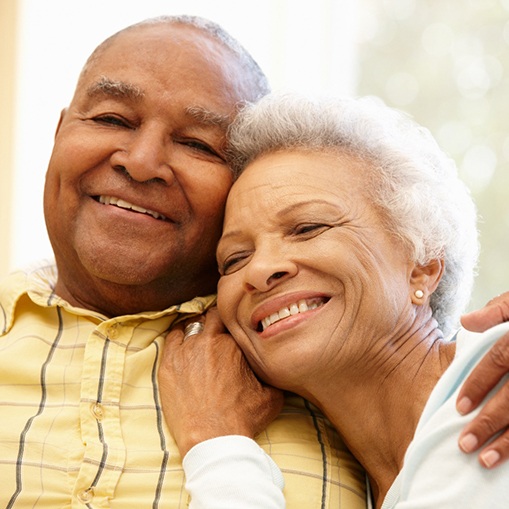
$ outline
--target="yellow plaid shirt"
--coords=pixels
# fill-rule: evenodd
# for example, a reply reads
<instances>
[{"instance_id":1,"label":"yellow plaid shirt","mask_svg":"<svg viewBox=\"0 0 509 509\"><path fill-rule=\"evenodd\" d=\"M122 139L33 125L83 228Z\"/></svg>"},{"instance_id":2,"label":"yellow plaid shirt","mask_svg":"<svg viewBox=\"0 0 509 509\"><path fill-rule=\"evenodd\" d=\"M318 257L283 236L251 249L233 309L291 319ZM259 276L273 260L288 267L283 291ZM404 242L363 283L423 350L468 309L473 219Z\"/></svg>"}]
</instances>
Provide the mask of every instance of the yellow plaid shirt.
<instances>
[{"instance_id":1,"label":"yellow plaid shirt","mask_svg":"<svg viewBox=\"0 0 509 509\"><path fill-rule=\"evenodd\" d=\"M189 500L178 450L166 427L158 398L157 369L165 333L178 318L202 312L215 301L213 296L198 298L163 311L111 318L70 306L52 292L56 279L56 269L52 264L28 271L17 271L0 283L0 508L159 508L178 509L188 507ZM366 508L364 472L348 452L326 419L310 404L296 396L289 396L282 413L257 440L279 465L285 478L285 494L288 509L334 508L361 509Z\"/></svg>"}]
</instances>

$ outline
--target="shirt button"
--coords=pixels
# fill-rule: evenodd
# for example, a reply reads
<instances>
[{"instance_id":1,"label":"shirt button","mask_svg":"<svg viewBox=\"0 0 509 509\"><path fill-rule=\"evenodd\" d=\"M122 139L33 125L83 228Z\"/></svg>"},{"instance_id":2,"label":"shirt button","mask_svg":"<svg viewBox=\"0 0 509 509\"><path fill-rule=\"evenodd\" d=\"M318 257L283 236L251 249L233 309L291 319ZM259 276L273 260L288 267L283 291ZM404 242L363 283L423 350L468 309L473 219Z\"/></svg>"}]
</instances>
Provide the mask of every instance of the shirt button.
<instances>
[{"instance_id":1,"label":"shirt button","mask_svg":"<svg viewBox=\"0 0 509 509\"><path fill-rule=\"evenodd\" d=\"M107 334L110 339L114 339L118 338L119 333L118 328L117 324L113 325L107 329Z\"/></svg>"},{"instance_id":2,"label":"shirt button","mask_svg":"<svg viewBox=\"0 0 509 509\"><path fill-rule=\"evenodd\" d=\"M99 421L103 420L104 414L104 407L100 403L96 402L91 404L91 412L95 418Z\"/></svg>"},{"instance_id":3,"label":"shirt button","mask_svg":"<svg viewBox=\"0 0 509 509\"><path fill-rule=\"evenodd\" d=\"M90 503L94 497L93 488L90 488L83 490L78 493L77 496L78 499L81 503L86 504Z\"/></svg>"}]
</instances>

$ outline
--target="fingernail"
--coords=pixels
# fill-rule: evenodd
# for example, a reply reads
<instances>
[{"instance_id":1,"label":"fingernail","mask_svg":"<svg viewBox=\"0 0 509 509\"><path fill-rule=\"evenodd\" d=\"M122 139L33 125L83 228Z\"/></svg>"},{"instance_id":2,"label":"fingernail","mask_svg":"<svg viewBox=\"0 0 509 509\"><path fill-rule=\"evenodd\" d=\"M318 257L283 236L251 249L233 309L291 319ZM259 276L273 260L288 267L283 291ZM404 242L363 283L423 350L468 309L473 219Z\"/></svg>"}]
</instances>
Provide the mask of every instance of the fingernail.
<instances>
[{"instance_id":1,"label":"fingernail","mask_svg":"<svg viewBox=\"0 0 509 509\"><path fill-rule=\"evenodd\" d=\"M474 434L470 433L460 439L459 444L460 447L464 452L469 453L473 451L477 448L478 441L477 437Z\"/></svg>"},{"instance_id":2,"label":"fingernail","mask_svg":"<svg viewBox=\"0 0 509 509\"><path fill-rule=\"evenodd\" d=\"M488 468L490 468L497 463L500 459L500 455L497 451L493 450L489 450L491 451L483 452L480 456L480 458L484 465Z\"/></svg>"},{"instance_id":3,"label":"fingernail","mask_svg":"<svg viewBox=\"0 0 509 509\"><path fill-rule=\"evenodd\" d=\"M472 401L467 397L463 397L457 404L457 410L461 415L465 415L469 413L471 410L473 406Z\"/></svg>"}]
</instances>

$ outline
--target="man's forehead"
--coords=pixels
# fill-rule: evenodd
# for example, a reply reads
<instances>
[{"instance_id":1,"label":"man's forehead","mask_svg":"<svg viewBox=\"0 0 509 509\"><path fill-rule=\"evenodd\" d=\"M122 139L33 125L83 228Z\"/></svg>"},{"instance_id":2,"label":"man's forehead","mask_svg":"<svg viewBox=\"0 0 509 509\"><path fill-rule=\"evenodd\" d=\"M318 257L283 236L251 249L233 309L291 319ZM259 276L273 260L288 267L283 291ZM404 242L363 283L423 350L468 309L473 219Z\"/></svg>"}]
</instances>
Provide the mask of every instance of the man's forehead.
<instances>
[{"instance_id":1,"label":"man's forehead","mask_svg":"<svg viewBox=\"0 0 509 509\"><path fill-rule=\"evenodd\" d=\"M160 23L137 25L127 28L108 38L96 48L84 67L89 68L102 65L124 65L128 59L141 57L145 59L154 57L164 60L168 54L179 53L183 50L188 51L194 51L203 54L208 45L211 49L218 45L223 47L222 43L215 39L208 33L193 26L176 23ZM204 40L208 41L206 45L199 43Z\"/></svg>"},{"instance_id":2,"label":"man's forehead","mask_svg":"<svg viewBox=\"0 0 509 509\"><path fill-rule=\"evenodd\" d=\"M190 100L185 112L200 125L216 126L226 131L236 113L238 104L252 97L250 86L242 77L244 70L236 55L208 33L196 27L177 23L158 23L131 27L115 35L100 46L88 61L80 77L80 88L90 98L115 98L120 101L141 102L152 96L157 87L151 87L148 81L156 83L161 87L159 93L177 94ZM211 48L210 59L207 55L207 48ZM218 53L216 44L223 48Z\"/></svg>"},{"instance_id":3,"label":"man's forehead","mask_svg":"<svg viewBox=\"0 0 509 509\"><path fill-rule=\"evenodd\" d=\"M189 48L195 46L199 51L203 51L204 47L202 42L206 40L208 45L220 47L226 49L225 44L206 31L192 25L170 22L162 23L146 24L130 27L120 32L110 39L108 47L120 46L133 44L145 46L153 43L168 47L173 44L177 47L182 46Z\"/></svg>"}]
</instances>

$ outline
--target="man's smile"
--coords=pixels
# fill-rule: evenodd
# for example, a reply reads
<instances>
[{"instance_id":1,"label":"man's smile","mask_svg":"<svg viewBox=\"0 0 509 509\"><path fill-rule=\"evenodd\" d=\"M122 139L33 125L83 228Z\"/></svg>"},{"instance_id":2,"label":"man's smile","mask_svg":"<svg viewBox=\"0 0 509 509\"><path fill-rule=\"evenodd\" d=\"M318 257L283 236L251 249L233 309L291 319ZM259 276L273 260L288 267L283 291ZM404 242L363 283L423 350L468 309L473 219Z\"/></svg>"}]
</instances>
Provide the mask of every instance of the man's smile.
<instances>
[{"instance_id":1,"label":"man's smile","mask_svg":"<svg viewBox=\"0 0 509 509\"><path fill-rule=\"evenodd\" d=\"M145 208L128 202L122 199L116 197L110 196L101 195L93 198L101 204L108 205L112 205L121 208L134 211L140 213L149 215L157 219L167 221L168 219L162 214L158 212L151 210Z\"/></svg>"}]
</instances>

